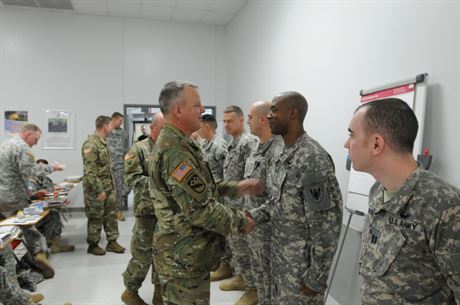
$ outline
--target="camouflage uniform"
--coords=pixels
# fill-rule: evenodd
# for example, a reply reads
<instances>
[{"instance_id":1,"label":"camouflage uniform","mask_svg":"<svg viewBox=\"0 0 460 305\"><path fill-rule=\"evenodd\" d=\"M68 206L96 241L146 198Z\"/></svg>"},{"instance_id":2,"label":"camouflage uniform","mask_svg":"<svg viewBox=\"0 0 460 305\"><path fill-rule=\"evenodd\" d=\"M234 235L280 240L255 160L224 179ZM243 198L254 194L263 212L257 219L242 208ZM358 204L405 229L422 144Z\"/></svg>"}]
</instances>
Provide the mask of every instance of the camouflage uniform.
<instances>
[{"instance_id":1,"label":"camouflage uniform","mask_svg":"<svg viewBox=\"0 0 460 305\"><path fill-rule=\"evenodd\" d=\"M99 243L102 226L104 226L108 241L115 241L119 237L118 228L118 223L116 219L117 207L115 195L115 191L110 166L110 157L107 149L105 140L95 133L89 136L82 146L82 153L84 172L83 183L85 210L88 221L87 229L88 231L87 242L91 245L96 245ZM107 196L106 201L102 202L97 200L98 195L104 191Z\"/></svg>"},{"instance_id":2,"label":"camouflage uniform","mask_svg":"<svg viewBox=\"0 0 460 305\"><path fill-rule=\"evenodd\" d=\"M240 212L222 205L217 201L218 195L218 189L223 194L236 195L236 182L221 182L218 187L214 181L208 165L204 159L200 147L180 130L172 125L166 124L157 140L149 166L149 186L154 201L155 211L158 221L153 240L154 244L154 260L162 285L163 301L167 304L196 305L209 305L210 283L209 272L218 267L224 240L223 236L240 230L247 223L244 215Z\"/></svg>"},{"instance_id":3,"label":"camouflage uniform","mask_svg":"<svg viewBox=\"0 0 460 305\"><path fill-rule=\"evenodd\" d=\"M48 165L42 165L36 164L35 159L28 144L18 136L5 140L0 146L0 218L10 216L29 205L27 184L31 177L42 177L52 173L52 168ZM43 252L47 250L46 241L45 237L34 227L23 229L24 237L31 254L34 255L39 252Z\"/></svg>"},{"instance_id":4,"label":"camouflage uniform","mask_svg":"<svg viewBox=\"0 0 460 305\"><path fill-rule=\"evenodd\" d=\"M138 291L148 272L151 264L152 266L152 282L159 285L159 280L153 263L152 248L153 233L157 222L153 202L150 196L148 186L148 160L155 144L150 137L142 141L137 142L132 146L125 157L125 178L126 184L134 190L134 213L136 218L132 233L131 248L132 257L129 262L126 271L123 273L124 283L127 288L132 291Z\"/></svg>"},{"instance_id":5,"label":"camouflage uniform","mask_svg":"<svg viewBox=\"0 0 460 305\"><path fill-rule=\"evenodd\" d=\"M283 153L277 158L270 170L268 181L270 193L270 200L261 207L250 211L257 223L271 220L272 231L271 236L272 296L272 303L285 305L298 304L324 304L324 292L326 288L329 271L336 249L340 233L342 221L342 199L340 189L334 171L334 166L327 152L314 140L305 133L294 144L285 146ZM301 283L320 293L313 297L300 295Z\"/></svg>"},{"instance_id":6,"label":"camouflage uniform","mask_svg":"<svg viewBox=\"0 0 460 305\"><path fill-rule=\"evenodd\" d=\"M254 230L248 237L248 241L251 252L250 259L252 274L253 272L254 283L258 291L260 305L270 305L271 280L270 257L270 240L271 228L269 222L257 226ZM253 149L246 161L244 179L254 178L266 183L268 169L273 161L280 155L284 147L284 143L281 137L277 136L273 136L265 143L258 143ZM268 194L270 190L266 188L266 191L257 197L245 197L245 205L247 209L252 209L261 206L267 199Z\"/></svg>"},{"instance_id":7,"label":"camouflage uniform","mask_svg":"<svg viewBox=\"0 0 460 305\"><path fill-rule=\"evenodd\" d=\"M0 304L9 305L25 305L29 301L29 297L28 293L21 288L18 283L16 276L16 259L10 246L8 246L0 250Z\"/></svg>"},{"instance_id":8,"label":"camouflage uniform","mask_svg":"<svg viewBox=\"0 0 460 305\"><path fill-rule=\"evenodd\" d=\"M409 176L400 190L390 199L384 198L384 191L381 185L370 199L369 212L362 238L362 249L360 261L360 272L363 277L362 298L363 304L400 305L422 304L427 305L447 305L460 304L460 190L449 184L434 174L425 170L420 166Z\"/></svg>"},{"instance_id":9,"label":"camouflage uniform","mask_svg":"<svg viewBox=\"0 0 460 305\"><path fill-rule=\"evenodd\" d=\"M224 180L231 181L231 180L240 181L244 179L244 171L246 160L250 154L253 148L258 142L259 139L244 130L237 139L235 137L228 147L228 151L224 165ZM238 235L230 235L228 239L236 271L236 273L242 275L248 288L255 288L250 265L250 261L251 251L246 236ZM225 202L228 206L236 208L238 210L242 210L244 206L244 198L239 198L233 199L225 198Z\"/></svg>"},{"instance_id":10,"label":"camouflage uniform","mask_svg":"<svg viewBox=\"0 0 460 305\"><path fill-rule=\"evenodd\" d=\"M107 147L109 151L111 159L111 167L116 193L116 198L119 210L127 208L126 204L127 194L129 190L125 183L124 178L125 171L124 166L124 157L129 147L128 143L128 139L125 132L122 128L116 128L108 135L106 139Z\"/></svg>"},{"instance_id":11,"label":"camouflage uniform","mask_svg":"<svg viewBox=\"0 0 460 305\"><path fill-rule=\"evenodd\" d=\"M226 141L217 137L213 137L215 138L209 141L207 139L202 146L203 153L207 162L208 162L211 171L214 179L217 183L223 180L223 167L226 156L227 148L228 150L228 145Z\"/></svg>"}]
</instances>

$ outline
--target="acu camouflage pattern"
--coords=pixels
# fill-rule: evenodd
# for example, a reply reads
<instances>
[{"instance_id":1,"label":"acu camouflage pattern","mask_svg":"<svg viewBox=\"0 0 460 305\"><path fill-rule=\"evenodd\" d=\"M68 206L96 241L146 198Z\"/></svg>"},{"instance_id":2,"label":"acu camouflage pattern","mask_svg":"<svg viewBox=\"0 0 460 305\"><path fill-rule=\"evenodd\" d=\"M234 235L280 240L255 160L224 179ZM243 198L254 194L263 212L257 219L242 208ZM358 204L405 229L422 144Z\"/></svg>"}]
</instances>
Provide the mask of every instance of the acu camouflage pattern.
<instances>
[{"instance_id":1,"label":"acu camouflage pattern","mask_svg":"<svg viewBox=\"0 0 460 305\"><path fill-rule=\"evenodd\" d=\"M460 304L460 190L449 184L434 174L425 170L419 165L395 196L387 202L384 202L382 185L370 196L369 212L362 238L362 249L360 261L360 272L363 277L362 300L364 305L409 305L413 304L424 305L449 305Z\"/></svg>"},{"instance_id":2,"label":"acu camouflage pattern","mask_svg":"<svg viewBox=\"0 0 460 305\"><path fill-rule=\"evenodd\" d=\"M87 240L89 244L97 244L100 239L100 235L103 225L109 242L117 239L119 235L118 230L118 223L116 219L118 208L116 202L115 194L110 165L111 161L106 145L105 140L95 133L89 136L87 140L83 143L82 149L83 167L84 171L83 184L85 208L85 212L88 219L88 235ZM101 192L106 192L107 197L104 202L97 201L97 197Z\"/></svg>"},{"instance_id":3,"label":"acu camouflage pattern","mask_svg":"<svg viewBox=\"0 0 460 305\"><path fill-rule=\"evenodd\" d=\"M324 304L324 293L326 289L329 272L339 239L342 222L342 195L334 171L334 165L328 153L313 139L305 133L293 144L285 147L283 152L270 169L268 182L270 193L269 202L251 212L257 223L271 220L272 231L271 236L272 291L271 295L273 304L293 305L302 304ZM300 295L301 283L320 293L313 297Z\"/></svg>"},{"instance_id":4,"label":"acu camouflage pattern","mask_svg":"<svg viewBox=\"0 0 460 305\"><path fill-rule=\"evenodd\" d=\"M42 165L36 164L35 159L28 144L18 136L5 140L0 146L0 214L9 217L17 211L29 205L27 184L32 177L42 177L49 174L53 171L49 165Z\"/></svg>"},{"instance_id":5,"label":"acu camouflage pattern","mask_svg":"<svg viewBox=\"0 0 460 305\"><path fill-rule=\"evenodd\" d=\"M0 304L9 305L24 305L28 303L29 297L28 293L22 289L19 285L16 275L16 265L17 263L12 248L8 246L0 250Z\"/></svg>"},{"instance_id":6,"label":"acu camouflage pattern","mask_svg":"<svg viewBox=\"0 0 460 305\"><path fill-rule=\"evenodd\" d=\"M46 190L49 192L53 192L54 190L54 184L52 180L49 177L45 176L41 176L37 177L33 177L28 181L27 186L28 190L33 193L37 192L41 190Z\"/></svg>"},{"instance_id":7,"label":"acu camouflage pattern","mask_svg":"<svg viewBox=\"0 0 460 305\"><path fill-rule=\"evenodd\" d=\"M225 162L228 145L226 141L215 136L211 141L206 140L202 146L203 153L207 162L208 162L210 169L214 179L217 183L224 180L223 177L224 173L223 172L224 162Z\"/></svg>"},{"instance_id":8,"label":"acu camouflage pattern","mask_svg":"<svg viewBox=\"0 0 460 305\"><path fill-rule=\"evenodd\" d=\"M137 291L141 286L146 276L151 265L152 265L152 282L159 285L159 280L153 263L152 248L153 233L157 222L154 213L153 201L150 195L148 187L148 162L155 143L150 137L142 141L137 142L131 147L125 157L125 181L128 186L134 190L134 213L136 217L134 226L132 231L131 248L131 252L132 256L123 275L125 287L132 291Z\"/></svg>"},{"instance_id":9,"label":"acu camouflage pattern","mask_svg":"<svg viewBox=\"0 0 460 305\"><path fill-rule=\"evenodd\" d=\"M244 130L243 131L238 138L234 138L228 147L227 156L224 165L224 180L228 181L232 180L236 181L240 181L244 179L245 165L246 161L254 147L258 142L258 138ZM245 280L246 284L249 288L255 288L250 262L251 251L247 240L247 236L239 235L232 235L227 238L229 244L234 265L237 274L241 274ZM245 205L244 198L225 198L226 205L227 205L241 211Z\"/></svg>"},{"instance_id":10,"label":"acu camouflage pattern","mask_svg":"<svg viewBox=\"0 0 460 305\"><path fill-rule=\"evenodd\" d=\"M210 284L209 273L218 267L224 240L223 236L240 230L246 224L246 220L242 212L226 207L218 202L218 190L221 194L236 195L236 182L222 182L216 186L208 165L198 144L173 125L165 124L157 140L149 166L149 185L154 203L158 224L154 233L153 244L155 265L159 274L163 293L163 300L174 304L189 305L198 304L202 305L209 304L209 294Z\"/></svg>"},{"instance_id":11,"label":"acu camouflage pattern","mask_svg":"<svg viewBox=\"0 0 460 305\"><path fill-rule=\"evenodd\" d=\"M129 190L126 185L124 179L124 157L128 150L128 138L125 131L121 128L113 129L106 139L107 147L109 151L111 159L111 167L115 186L116 196L119 208L122 209L124 206L127 194Z\"/></svg>"},{"instance_id":12,"label":"acu camouflage pattern","mask_svg":"<svg viewBox=\"0 0 460 305\"><path fill-rule=\"evenodd\" d=\"M270 246L271 224L268 222L256 226L254 230L248 237L249 247L251 251L250 260L251 268L255 285L258 291L260 305L270 305L271 279L270 256ZM282 153L284 145L283 139L279 136L275 135L265 143L258 143L253 149L250 155L247 159L245 167L244 179L254 178L259 180L268 186L266 180L269 169L275 159ZM245 208L250 209L260 207L267 200L270 191L267 187L264 192L256 197L245 197Z\"/></svg>"}]
</instances>

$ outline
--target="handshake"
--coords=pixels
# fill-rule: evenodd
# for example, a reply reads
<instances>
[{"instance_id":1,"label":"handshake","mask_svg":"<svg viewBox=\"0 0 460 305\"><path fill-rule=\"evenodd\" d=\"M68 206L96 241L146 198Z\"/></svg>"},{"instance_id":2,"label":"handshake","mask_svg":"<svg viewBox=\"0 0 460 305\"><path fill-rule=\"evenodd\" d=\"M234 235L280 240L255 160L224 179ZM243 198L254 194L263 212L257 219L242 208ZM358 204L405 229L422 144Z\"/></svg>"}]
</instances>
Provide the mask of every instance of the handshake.
<instances>
[{"instance_id":1,"label":"handshake","mask_svg":"<svg viewBox=\"0 0 460 305\"><path fill-rule=\"evenodd\" d=\"M240 181L237 186L238 190L238 195L242 196L244 195L255 196L263 192L265 188L263 183L257 179L245 179L247 180ZM243 211L247 221L246 225L240 230L240 234L248 234L252 232L256 224L256 223L249 211L245 208Z\"/></svg>"}]
</instances>

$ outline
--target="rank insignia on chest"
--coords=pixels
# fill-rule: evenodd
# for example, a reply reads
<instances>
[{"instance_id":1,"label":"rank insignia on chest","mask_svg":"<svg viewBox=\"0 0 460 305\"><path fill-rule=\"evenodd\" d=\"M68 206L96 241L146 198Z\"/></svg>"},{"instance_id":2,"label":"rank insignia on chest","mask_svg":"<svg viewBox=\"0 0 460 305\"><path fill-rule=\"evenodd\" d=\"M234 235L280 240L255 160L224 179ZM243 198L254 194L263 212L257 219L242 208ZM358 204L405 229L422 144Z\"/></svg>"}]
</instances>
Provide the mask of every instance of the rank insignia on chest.
<instances>
[{"instance_id":1,"label":"rank insignia on chest","mask_svg":"<svg viewBox=\"0 0 460 305\"><path fill-rule=\"evenodd\" d=\"M197 175L193 173L187 181L187 183L192 189L198 193L203 193L206 188L206 186L202 179Z\"/></svg>"},{"instance_id":2,"label":"rank insignia on chest","mask_svg":"<svg viewBox=\"0 0 460 305\"><path fill-rule=\"evenodd\" d=\"M323 187L320 185L314 185L316 186L311 186L309 189L309 193L311 198L313 201L318 203L322 201L323 197L323 192L324 194Z\"/></svg>"}]
</instances>

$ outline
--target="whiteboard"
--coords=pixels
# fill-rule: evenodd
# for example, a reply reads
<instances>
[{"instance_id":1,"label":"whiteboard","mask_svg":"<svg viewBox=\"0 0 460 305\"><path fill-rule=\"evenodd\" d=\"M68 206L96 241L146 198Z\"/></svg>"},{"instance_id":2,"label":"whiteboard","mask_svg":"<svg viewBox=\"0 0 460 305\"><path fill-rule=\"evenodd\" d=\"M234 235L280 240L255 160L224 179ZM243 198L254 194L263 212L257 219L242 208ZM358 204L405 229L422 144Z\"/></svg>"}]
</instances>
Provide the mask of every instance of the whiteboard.
<instances>
[{"instance_id":1,"label":"whiteboard","mask_svg":"<svg viewBox=\"0 0 460 305\"><path fill-rule=\"evenodd\" d=\"M423 128L425 115L426 93L426 87L427 73L420 74L413 78L392 83L372 89L365 90L361 90L361 103L371 102L385 98L398 98L406 102L414 111L418 121L419 127L416 139L414 143L414 157L417 158L417 155L422 153ZM369 191L376 180L369 174L355 171L351 166L346 207L348 210L357 211L357 215L363 213L367 214L368 210Z\"/></svg>"}]
</instances>

